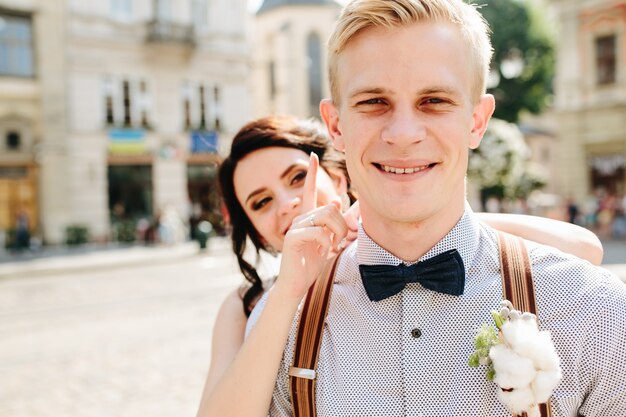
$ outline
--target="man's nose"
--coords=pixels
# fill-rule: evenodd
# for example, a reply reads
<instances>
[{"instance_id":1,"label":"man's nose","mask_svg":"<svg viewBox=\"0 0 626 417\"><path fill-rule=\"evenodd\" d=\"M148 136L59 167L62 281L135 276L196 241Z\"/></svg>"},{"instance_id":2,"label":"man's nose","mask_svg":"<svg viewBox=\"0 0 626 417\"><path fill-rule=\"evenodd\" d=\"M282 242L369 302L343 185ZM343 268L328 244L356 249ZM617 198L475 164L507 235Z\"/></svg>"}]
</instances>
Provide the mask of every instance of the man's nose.
<instances>
[{"instance_id":1,"label":"man's nose","mask_svg":"<svg viewBox=\"0 0 626 417\"><path fill-rule=\"evenodd\" d=\"M413 108L405 107L396 108L382 131L382 140L389 144L404 145L408 145L422 141L425 137L426 131L424 118Z\"/></svg>"}]
</instances>

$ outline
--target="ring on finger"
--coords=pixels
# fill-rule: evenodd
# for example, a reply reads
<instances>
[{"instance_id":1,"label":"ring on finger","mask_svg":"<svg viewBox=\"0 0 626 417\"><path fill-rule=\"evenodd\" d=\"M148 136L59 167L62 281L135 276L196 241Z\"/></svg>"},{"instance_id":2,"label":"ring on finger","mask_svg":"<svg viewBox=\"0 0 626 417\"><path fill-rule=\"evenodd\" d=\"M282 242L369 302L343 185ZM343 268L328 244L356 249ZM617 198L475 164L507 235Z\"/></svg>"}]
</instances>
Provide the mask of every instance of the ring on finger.
<instances>
[{"instance_id":1,"label":"ring on finger","mask_svg":"<svg viewBox=\"0 0 626 417\"><path fill-rule=\"evenodd\" d=\"M315 217L314 215L310 215L308 218L309 224L310 222L311 227L315 227L316 226L314 221Z\"/></svg>"}]
</instances>

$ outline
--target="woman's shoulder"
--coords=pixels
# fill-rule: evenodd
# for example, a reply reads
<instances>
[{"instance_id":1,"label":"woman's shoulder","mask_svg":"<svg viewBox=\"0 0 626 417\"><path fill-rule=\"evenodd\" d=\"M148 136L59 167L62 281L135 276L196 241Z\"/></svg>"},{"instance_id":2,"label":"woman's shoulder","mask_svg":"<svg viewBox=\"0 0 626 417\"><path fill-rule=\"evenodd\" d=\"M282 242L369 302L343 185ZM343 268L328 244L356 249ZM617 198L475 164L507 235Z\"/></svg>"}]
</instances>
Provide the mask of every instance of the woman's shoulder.
<instances>
[{"instance_id":1,"label":"woman's shoulder","mask_svg":"<svg viewBox=\"0 0 626 417\"><path fill-rule=\"evenodd\" d=\"M237 323L242 323L244 327L247 320L247 318L245 314L242 297L242 293L243 289L240 287L231 291L222 302L218 312L217 321L225 321L232 324Z\"/></svg>"}]
</instances>

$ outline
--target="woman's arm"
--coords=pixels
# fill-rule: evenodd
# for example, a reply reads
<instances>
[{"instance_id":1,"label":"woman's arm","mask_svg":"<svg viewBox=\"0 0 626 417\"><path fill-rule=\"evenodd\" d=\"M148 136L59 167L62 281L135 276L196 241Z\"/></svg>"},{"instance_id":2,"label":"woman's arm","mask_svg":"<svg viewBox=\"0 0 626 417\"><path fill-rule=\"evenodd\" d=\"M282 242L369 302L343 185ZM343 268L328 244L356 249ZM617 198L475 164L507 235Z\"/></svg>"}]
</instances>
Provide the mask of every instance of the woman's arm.
<instances>
[{"instance_id":1,"label":"woman's arm","mask_svg":"<svg viewBox=\"0 0 626 417\"><path fill-rule=\"evenodd\" d=\"M197 417L221 417L225 416L234 417L266 417L269 410L277 373L292 323L298 307L300 300L284 293L279 285L275 284L270 290L263 310L258 320L238 352L235 358L214 387L204 398Z\"/></svg>"},{"instance_id":2,"label":"woman's arm","mask_svg":"<svg viewBox=\"0 0 626 417\"><path fill-rule=\"evenodd\" d=\"M211 360L209 370L205 384L197 417L207 416L209 396L226 370L232 362L243 343L247 318L244 313L242 300L239 294L239 289L231 292L223 302L217 315L213 331L211 353Z\"/></svg>"},{"instance_id":3,"label":"woman's arm","mask_svg":"<svg viewBox=\"0 0 626 417\"><path fill-rule=\"evenodd\" d=\"M603 249L602 244L596 235L587 229L570 223L537 216L513 214L489 213L477 213L480 219L496 229L509 233L543 244L552 246L564 252L569 253L586 260L596 265L600 265L603 257Z\"/></svg>"}]
</instances>

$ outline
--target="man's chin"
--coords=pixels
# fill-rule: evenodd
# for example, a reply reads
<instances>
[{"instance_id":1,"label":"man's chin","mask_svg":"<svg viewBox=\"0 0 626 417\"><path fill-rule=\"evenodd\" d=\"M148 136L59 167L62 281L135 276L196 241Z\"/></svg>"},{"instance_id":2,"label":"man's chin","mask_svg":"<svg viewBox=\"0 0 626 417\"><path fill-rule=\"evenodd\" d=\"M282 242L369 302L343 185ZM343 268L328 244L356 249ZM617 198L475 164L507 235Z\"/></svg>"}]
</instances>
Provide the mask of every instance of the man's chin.
<instances>
[{"instance_id":1,"label":"man's chin","mask_svg":"<svg viewBox=\"0 0 626 417\"><path fill-rule=\"evenodd\" d=\"M419 210L414 208L424 204L415 204L405 201L401 204L386 204L380 206L370 214L369 219L363 219L369 221L389 223L408 224L419 223L429 216Z\"/></svg>"}]
</instances>

